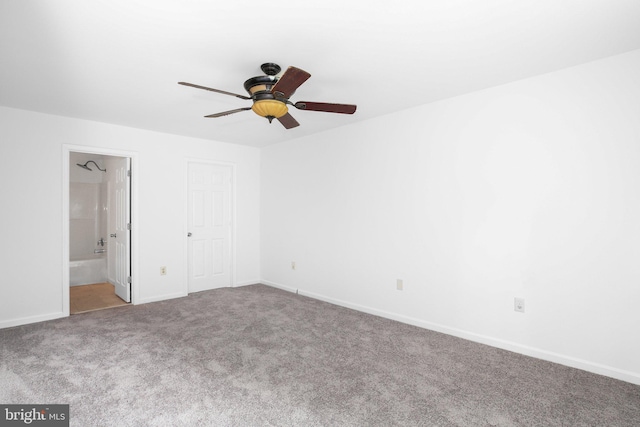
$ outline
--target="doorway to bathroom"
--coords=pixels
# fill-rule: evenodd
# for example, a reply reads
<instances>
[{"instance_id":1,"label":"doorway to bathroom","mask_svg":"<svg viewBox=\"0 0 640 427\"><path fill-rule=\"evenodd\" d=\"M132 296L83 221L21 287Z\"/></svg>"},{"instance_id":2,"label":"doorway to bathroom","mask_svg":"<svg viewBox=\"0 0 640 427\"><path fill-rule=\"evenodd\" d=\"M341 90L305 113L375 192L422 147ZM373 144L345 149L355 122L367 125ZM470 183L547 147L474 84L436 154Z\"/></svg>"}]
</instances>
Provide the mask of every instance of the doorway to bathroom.
<instances>
[{"instance_id":1,"label":"doorway to bathroom","mask_svg":"<svg viewBox=\"0 0 640 427\"><path fill-rule=\"evenodd\" d=\"M77 151L69 150L68 157L68 266L69 313L73 314L126 305L132 301L131 246L131 158L108 153Z\"/></svg>"}]
</instances>

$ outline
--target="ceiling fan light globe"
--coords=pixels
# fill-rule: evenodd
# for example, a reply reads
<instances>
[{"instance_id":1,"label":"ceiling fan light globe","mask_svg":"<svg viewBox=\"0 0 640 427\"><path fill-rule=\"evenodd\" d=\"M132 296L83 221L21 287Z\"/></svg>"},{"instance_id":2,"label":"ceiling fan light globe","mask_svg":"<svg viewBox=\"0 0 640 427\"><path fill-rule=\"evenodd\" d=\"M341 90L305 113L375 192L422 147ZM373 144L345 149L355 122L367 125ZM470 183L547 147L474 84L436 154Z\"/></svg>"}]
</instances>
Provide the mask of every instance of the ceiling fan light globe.
<instances>
[{"instance_id":1,"label":"ceiling fan light globe","mask_svg":"<svg viewBox=\"0 0 640 427\"><path fill-rule=\"evenodd\" d=\"M256 114L262 117L266 117L279 118L287 114L288 110L287 105L283 102L273 99L266 99L264 100L258 100L253 103L252 109Z\"/></svg>"}]
</instances>

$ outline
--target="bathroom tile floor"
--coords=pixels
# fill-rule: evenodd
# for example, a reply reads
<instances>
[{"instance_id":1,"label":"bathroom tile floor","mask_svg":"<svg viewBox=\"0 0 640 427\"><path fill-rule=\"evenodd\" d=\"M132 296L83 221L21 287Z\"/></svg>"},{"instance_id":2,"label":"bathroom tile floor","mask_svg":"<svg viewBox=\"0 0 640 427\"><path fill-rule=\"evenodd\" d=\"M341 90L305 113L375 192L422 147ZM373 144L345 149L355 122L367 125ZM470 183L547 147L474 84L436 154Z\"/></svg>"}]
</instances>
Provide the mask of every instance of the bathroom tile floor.
<instances>
[{"instance_id":1,"label":"bathroom tile floor","mask_svg":"<svg viewBox=\"0 0 640 427\"><path fill-rule=\"evenodd\" d=\"M127 305L129 305L118 297L115 293L113 285L109 283L94 284L75 286L70 287L70 314L75 314L98 310Z\"/></svg>"}]
</instances>

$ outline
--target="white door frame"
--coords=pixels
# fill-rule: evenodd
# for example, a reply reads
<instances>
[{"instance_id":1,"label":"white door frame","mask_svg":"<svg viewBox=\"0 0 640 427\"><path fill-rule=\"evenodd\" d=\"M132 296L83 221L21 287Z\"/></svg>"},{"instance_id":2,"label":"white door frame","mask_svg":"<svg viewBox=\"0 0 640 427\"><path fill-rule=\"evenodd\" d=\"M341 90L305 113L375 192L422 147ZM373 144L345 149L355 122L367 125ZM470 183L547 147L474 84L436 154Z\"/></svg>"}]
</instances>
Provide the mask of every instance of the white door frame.
<instances>
[{"instance_id":1,"label":"white door frame","mask_svg":"<svg viewBox=\"0 0 640 427\"><path fill-rule=\"evenodd\" d=\"M133 175L131 181L131 222L132 226L131 235L131 271L132 275L131 294L131 303L136 304L139 299L139 290L138 286L139 280L139 260L138 217L138 156L136 152L81 145L73 145L63 144L62 149L62 297L63 316L69 316L70 312L69 296L70 292L69 279L69 220L70 216L69 197L70 166L69 157L71 152L75 152L120 157L127 157L131 159L131 169Z\"/></svg>"},{"instance_id":2,"label":"white door frame","mask_svg":"<svg viewBox=\"0 0 640 427\"><path fill-rule=\"evenodd\" d=\"M188 227L189 215L188 199L189 185L189 164L196 163L214 165L231 167L231 222L232 220L230 243L230 258L231 283L230 287L236 287L236 228L237 224L236 205L236 164L231 162L216 161L196 158L186 158L184 172L185 180L184 203L183 201L184 211L184 229L183 233L184 239L184 248L185 260L184 269L185 273L184 288L183 286L185 296L189 294L189 270L188 247L189 241L187 235L189 231Z\"/></svg>"}]
</instances>

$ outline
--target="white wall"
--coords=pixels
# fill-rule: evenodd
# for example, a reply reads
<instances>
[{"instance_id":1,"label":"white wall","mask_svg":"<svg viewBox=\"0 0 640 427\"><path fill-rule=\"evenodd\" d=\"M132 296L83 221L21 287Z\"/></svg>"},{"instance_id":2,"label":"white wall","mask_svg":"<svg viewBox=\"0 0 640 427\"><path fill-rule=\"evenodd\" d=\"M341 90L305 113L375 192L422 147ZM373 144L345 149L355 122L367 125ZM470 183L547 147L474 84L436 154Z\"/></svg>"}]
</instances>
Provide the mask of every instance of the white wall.
<instances>
[{"instance_id":1,"label":"white wall","mask_svg":"<svg viewBox=\"0 0 640 427\"><path fill-rule=\"evenodd\" d=\"M262 152L262 276L264 282L337 303L640 384L640 102L640 50L585 65L408 110L325 133L268 147ZM513 312L514 297L526 298L526 313ZM404 291L396 291L396 279L404 280Z\"/></svg>"},{"instance_id":2,"label":"white wall","mask_svg":"<svg viewBox=\"0 0 640 427\"><path fill-rule=\"evenodd\" d=\"M183 295L186 291L186 170L187 158L235 163L237 172L236 195L236 285L259 282L259 185L260 151L254 148L182 137L100 123L60 117L0 107L0 170L4 253L0 260L2 279L0 290L0 327L4 327L62 316L63 299L69 296L62 291L63 271L62 247L63 237L63 148L67 145L136 152L139 170L133 172L137 181L139 217L132 220L137 229L139 256L137 294L141 303ZM160 266L167 266L167 276L160 276Z\"/></svg>"}]
</instances>

